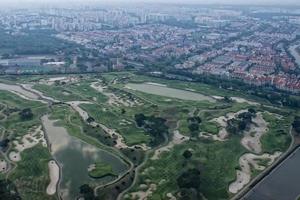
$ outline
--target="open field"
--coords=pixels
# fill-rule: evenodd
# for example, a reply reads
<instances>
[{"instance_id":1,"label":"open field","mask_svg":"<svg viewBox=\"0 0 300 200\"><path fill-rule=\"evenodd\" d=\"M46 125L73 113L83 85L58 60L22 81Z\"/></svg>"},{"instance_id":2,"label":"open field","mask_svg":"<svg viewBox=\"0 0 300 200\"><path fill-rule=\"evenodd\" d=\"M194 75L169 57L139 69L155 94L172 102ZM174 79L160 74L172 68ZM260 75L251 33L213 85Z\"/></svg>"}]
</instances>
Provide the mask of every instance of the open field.
<instances>
[{"instance_id":1,"label":"open field","mask_svg":"<svg viewBox=\"0 0 300 200\"><path fill-rule=\"evenodd\" d=\"M92 182L91 186L98 188L97 192L107 199L114 199L125 190L121 199L138 199L145 198L153 200L178 198L183 189L176 180L191 169L200 172L199 181L196 191L188 192L208 199L228 199L241 189L273 162L282 153L286 151L292 141L289 133L292 121L297 111L272 107L270 103L249 95L244 95L238 92L230 92L203 84L161 79L136 75L129 72L122 73L107 73L95 76L89 75L62 77L31 77L19 79L20 83L33 84L33 88L54 99L55 103L49 105L24 99L8 92L0 91L0 108L2 119L0 125L4 127L11 139L21 140L28 130L41 124L41 117L48 114L50 120L55 120L54 126L66 128L67 134L87 144L110 153L126 163L128 169L108 164L110 158L106 158L106 165L99 162L89 163L84 174L89 172L92 177L106 178L103 184ZM46 195L46 189L50 181L49 176L48 163L52 158L48 150L40 145L25 150L21 154L22 159L10 173L9 177L17 183L17 187L26 183L31 191L20 191L21 195L28 199L45 198L33 192L43 190L40 195ZM150 84L154 85L159 86L160 92L156 93L146 90L138 90L128 87L129 83L140 84ZM24 167L29 156L34 156L36 165L40 170L40 174L35 174ZM30 120L22 121L18 112L25 108L31 108L33 116ZM32 174L33 182L40 181L39 189L20 178L23 173ZM114 175L116 169L120 171L119 177L109 178L108 174ZM267 159L276 153L273 161ZM244 122L244 127L235 125ZM36 149L41 150L38 156ZM245 184L240 185L239 179ZM10 114L6 115L8 107ZM77 102L76 107L71 103ZM233 183L234 189L229 188ZM11 79L6 81L11 84ZM244 116L248 121L243 121Z\"/></svg>"}]
</instances>

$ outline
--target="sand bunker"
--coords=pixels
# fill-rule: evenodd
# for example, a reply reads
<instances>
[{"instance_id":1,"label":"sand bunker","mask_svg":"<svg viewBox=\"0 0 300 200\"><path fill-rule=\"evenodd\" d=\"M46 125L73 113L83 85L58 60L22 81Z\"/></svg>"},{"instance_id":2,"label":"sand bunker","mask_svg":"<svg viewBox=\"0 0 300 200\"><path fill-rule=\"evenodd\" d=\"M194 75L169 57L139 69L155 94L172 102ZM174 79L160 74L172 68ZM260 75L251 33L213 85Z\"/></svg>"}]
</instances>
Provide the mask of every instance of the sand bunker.
<instances>
[{"instance_id":1,"label":"sand bunker","mask_svg":"<svg viewBox=\"0 0 300 200\"><path fill-rule=\"evenodd\" d=\"M237 102L238 103L248 103L250 105L261 105L259 103L247 100L243 98L237 97L231 97L232 100Z\"/></svg>"},{"instance_id":2,"label":"sand bunker","mask_svg":"<svg viewBox=\"0 0 300 200\"><path fill-rule=\"evenodd\" d=\"M209 121L214 122L215 122L219 124L221 128L218 134L216 135L211 133L201 132L199 136L200 137L206 138L210 138L216 141L226 141L226 140L229 135L229 134L226 129L227 125L227 121L234 118L238 115L242 113L247 112L247 110L241 110L235 113L231 113L233 112L228 113L224 116L222 116L215 118Z\"/></svg>"},{"instance_id":3,"label":"sand bunker","mask_svg":"<svg viewBox=\"0 0 300 200\"><path fill-rule=\"evenodd\" d=\"M106 86L102 86L101 83L97 82L93 82L91 85L92 88L108 97L108 104L111 105L118 106L118 107L122 106L129 107L133 107L137 105L141 105L143 104L136 99L137 98L132 97L132 99L129 99L124 93L123 97L117 96L116 94L112 93L105 92L105 88L106 89L108 88Z\"/></svg>"},{"instance_id":4,"label":"sand bunker","mask_svg":"<svg viewBox=\"0 0 300 200\"><path fill-rule=\"evenodd\" d=\"M240 157L239 162L239 163L241 170L236 170L237 175L236 180L229 185L229 192L236 194L234 193L236 193L249 183L251 179L251 168L261 171L265 169L267 167L259 165L259 161L267 160L267 166L271 165L275 160L277 158L281 155L281 152L276 152L272 155L266 153L261 155L256 155L251 153L247 153Z\"/></svg>"},{"instance_id":5,"label":"sand bunker","mask_svg":"<svg viewBox=\"0 0 300 200\"><path fill-rule=\"evenodd\" d=\"M168 145L162 147L156 150L155 150L154 154L151 159L154 160L159 159L159 157L161 154L161 153L170 151L174 146L182 143L190 139L190 138L181 134L180 134L178 130L175 130L173 134L172 140L168 143Z\"/></svg>"},{"instance_id":6,"label":"sand bunker","mask_svg":"<svg viewBox=\"0 0 300 200\"><path fill-rule=\"evenodd\" d=\"M54 195L56 192L57 185L59 181L60 174L60 170L58 165L57 164L54 160L50 160L48 164L49 170L50 182L46 190L47 194L50 195Z\"/></svg>"},{"instance_id":7,"label":"sand bunker","mask_svg":"<svg viewBox=\"0 0 300 200\"><path fill-rule=\"evenodd\" d=\"M261 143L260 139L268 130L267 125L268 127L268 123L263 119L262 113L258 112L260 113L257 113L256 117L252 119L252 123L253 122L250 126L250 127L249 131L245 131L244 133L244 137L242 138L241 142L244 147L250 151L252 151L257 154L261 153L262 151Z\"/></svg>"},{"instance_id":8,"label":"sand bunker","mask_svg":"<svg viewBox=\"0 0 300 200\"><path fill-rule=\"evenodd\" d=\"M57 82L73 83L77 83L79 79L78 77L74 76L67 76L69 77L64 76L62 77L55 77L51 78L44 80L46 79L42 79L42 80L38 82L41 84L49 85L50 86L56 83Z\"/></svg>"},{"instance_id":9,"label":"sand bunker","mask_svg":"<svg viewBox=\"0 0 300 200\"><path fill-rule=\"evenodd\" d=\"M146 191L140 191L131 193L131 197L132 199L143 200L147 200L147 197L151 196L153 192L157 189L157 185L152 183ZM143 187L144 190L144 186L140 185ZM146 184L145 186L148 187Z\"/></svg>"},{"instance_id":10,"label":"sand bunker","mask_svg":"<svg viewBox=\"0 0 300 200\"><path fill-rule=\"evenodd\" d=\"M47 147L47 142L44 136L44 132L42 130L42 126L40 126L34 130L31 130L30 133L27 134L22 137L21 141L15 140L13 142L14 146L13 150L9 153L9 157L11 161L17 162L21 160L21 152L22 152L27 149L31 148L40 143L45 147Z\"/></svg>"}]
</instances>

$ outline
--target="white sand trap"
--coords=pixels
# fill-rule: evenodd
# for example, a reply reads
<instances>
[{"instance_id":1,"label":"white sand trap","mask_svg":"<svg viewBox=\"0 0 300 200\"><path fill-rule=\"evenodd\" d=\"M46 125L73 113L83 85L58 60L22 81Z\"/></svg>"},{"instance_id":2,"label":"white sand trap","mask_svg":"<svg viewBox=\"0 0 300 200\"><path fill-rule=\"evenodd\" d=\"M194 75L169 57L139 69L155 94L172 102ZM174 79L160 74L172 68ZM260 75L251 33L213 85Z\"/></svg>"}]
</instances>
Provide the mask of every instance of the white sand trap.
<instances>
[{"instance_id":1,"label":"white sand trap","mask_svg":"<svg viewBox=\"0 0 300 200\"><path fill-rule=\"evenodd\" d=\"M98 82L93 82L93 84L92 82L90 86L97 91L101 93L103 93L104 89L106 89L106 87L104 87Z\"/></svg>"},{"instance_id":2,"label":"white sand trap","mask_svg":"<svg viewBox=\"0 0 300 200\"><path fill-rule=\"evenodd\" d=\"M268 161L267 166L271 165L275 160L277 158L281 155L281 152L276 152L272 155L266 153L261 155L256 155L251 153L247 153L240 157L239 162L239 163L241 170L237 170L236 173L237 175L236 180L229 185L229 192L233 193L234 194L236 193L249 183L251 179L251 167L255 169L255 170L259 170L261 171L265 169L265 166L259 166L258 161L267 159Z\"/></svg>"},{"instance_id":3,"label":"white sand trap","mask_svg":"<svg viewBox=\"0 0 300 200\"><path fill-rule=\"evenodd\" d=\"M7 165L8 167L6 160L2 159L0 161L0 172L5 172L7 169Z\"/></svg>"},{"instance_id":4,"label":"white sand trap","mask_svg":"<svg viewBox=\"0 0 300 200\"><path fill-rule=\"evenodd\" d=\"M250 151L252 151L257 154L261 153L262 151L261 142L260 140L263 135L268 131L268 127L267 129L268 124L263 118L262 113L258 112L260 113L257 113L256 117L252 119L253 123L250 126L250 130L244 132L244 136L241 141L242 145L247 149Z\"/></svg>"},{"instance_id":5,"label":"white sand trap","mask_svg":"<svg viewBox=\"0 0 300 200\"><path fill-rule=\"evenodd\" d=\"M54 160L50 160L48 164L49 170L50 182L46 190L47 194L50 195L54 195L56 192L56 190L60 175L60 171L59 167L55 161Z\"/></svg>"},{"instance_id":6,"label":"white sand trap","mask_svg":"<svg viewBox=\"0 0 300 200\"><path fill-rule=\"evenodd\" d=\"M163 87L167 87L167 85L153 82L146 82L146 84L151 85L159 86Z\"/></svg>"},{"instance_id":7,"label":"white sand trap","mask_svg":"<svg viewBox=\"0 0 300 200\"><path fill-rule=\"evenodd\" d=\"M176 200L177 198L171 193L167 193L166 197L167 196L168 199L169 197L169 200Z\"/></svg>"},{"instance_id":8,"label":"white sand trap","mask_svg":"<svg viewBox=\"0 0 300 200\"><path fill-rule=\"evenodd\" d=\"M238 103L248 103L250 105L261 105L259 103L247 100L243 98L237 97L231 97L232 100L237 102Z\"/></svg>"},{"instance_id":9,"label":"white sand trap","mask_svg":"<svg viewBox=\"0 0 300 200\"><path fill-rule=\"evenodd\" d=\"M56 81L68 83L77 83L79 80L80 79L76 76L65 76L61 77L55 77L44 80L46 79L44 79L38 82L41 84L45 84L50 86L54 84Z\"/></svg>"},{"instance_id":10,"label":"white sand trap","mask_svg":"<svg viewBox=\"0 0 300 200\"><path fill-rule=\"evenodd\" d=\"M220 96L213 96L211 97L217 100L221 100L225 98L221 96Z\"/></svg>"},{"instance_id":11,"label":"white sand trap","mask_svg":"<svg viewBox=\"0 0 300 200\"><path fill-rule=\"evenodd\" d=\"M24 150L29 149L40 143L45 147L47 147L47 142L44 136L44 132L42 130L42 126L39 126L39 127L27 134L22 137L21 141L15 140L13 142L14 146L13 150L9 153L9 157L11 161L17 162L21 160L21 155L20 155Z\"/></svg>"},{"instance_id":12,"label":"white sand trap","mask_svg":"<svg viewBox=\"0 0 300 200\"><path fill-rule=\"evenodd\" d=\"M150 184L150 187L145 191L140 191L131 193L131 196L133 200L147 200L148 198L148 197L152 196L152 193L157 189L157 185L155 184Z\"/></svg>"},{"instance_id":13,"label":"white sand trap","mask_svg":"<svg viewBox=\"0 0 300 200\"><path fill-rule=\"evenodd\" d=\"M168 143L168 145L162 147L156 150L155 150L154 154L151 159L154 160L159 159L159 157L161 154L161 153L170 151L174 146L182 143L190 139L190 138L181 134L180 134L178 130L175 130L173 134L172 140Z\"/></svg>"},{"instance_id":14,"label":"white sand trap","mask_svg":"<svg viewBox=\"0 0 300 200\"><path fill-rule=\"evenodd\" d=\"M106 86L102 86L101 83L97 82L92 82L90 86L97 91L103 94L108 97L108 103L109 105L113 105L118 107L122 106L129 107L133 107L137 105L141 105L143 104L136 99L132 100L131 100L126 97L122 98L113 93L110 93L103 91L108 88Z\"/></svg>"},{"instance_id":15,"label":"white sand trap","mask_svg":"<svg viewBox=\"0 0 300 200\"><path fill-rule=\"evenodd\" d=\"M224 116L222 116L215 118L209 121L218 123L221 127L221 128L218 134L216 135L211 133L201 132L199 135L199 137L208 138L210 138L216 141L226 141L226 140L229 135L229 134L226 129L227 125L227 121L234 118L241 113L247 112L247 110L241 110L235 113L228 113Z\"/></svg>"}]
</instances>

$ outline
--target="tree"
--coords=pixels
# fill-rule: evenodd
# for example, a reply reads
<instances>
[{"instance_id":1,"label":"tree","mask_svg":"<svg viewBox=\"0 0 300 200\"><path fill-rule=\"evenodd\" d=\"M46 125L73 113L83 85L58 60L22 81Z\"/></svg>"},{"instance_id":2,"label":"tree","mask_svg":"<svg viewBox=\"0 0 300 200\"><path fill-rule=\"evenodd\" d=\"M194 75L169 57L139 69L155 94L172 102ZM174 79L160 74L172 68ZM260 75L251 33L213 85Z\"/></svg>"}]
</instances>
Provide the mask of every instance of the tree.
<instances>
[{"instance_id":1,"label":"tree","mask_svg":"<svg viewBox=\"0 0 300 200\"><path fill-rule=\"evenodd\" d=\"M23 109L23 110L19 112L20 118L23 120L31 120L33 118L33 114L31 108L27 108Z\"/></svg>"},{"instance_id":2,"label":"tree","mask_svg":"<svg viewBox=\"0 0 300 200\"><path fill-rule=\"evenodd\" d=\"M85 200L93 200L97 199L95 198L93 189L87 184L83 184L85 185L80 186L80 194L82 194Z\"/></svg>"},{"instance_id":3,"label":"tree","mask_svg":"<svg viewBox=\"0 0 300 200\"><path fill-rule=\"evenodd\" d=\"M125 114L126 112L126 111L123 107L121 110L121 114Z\"/></svg>"},{"instance_id":4,"label":"tree","mask_svg":"<svg viewBox=\"0 0 300 200\"><path fill-rule=\"evenodd\" d=\"M300 134L300 116L296 116L293 123L292 124L293 127L295 131L299 134Z\"/></svg>"},{"instance_id":5,"label":"tree","mask_svg":"<svg viewBox=\"0 0 300 200\"><path fill-rule=\"evenodd\" d=\"M191 151L189 150L185 150L183 154L183 157L186 159L190 159L192 156L193 155Z\"/></svg>"},{"instance_id":6,"label":"tree","mask_svg":"<svg viewBox=\"0 0 300 200\"><path fill-rule=\"evenodd\" d=\"M253 108L249 108L248 111L249 112L253 114L256 114L256 110Z\"/></svg>"},{"instance_id":7,"label":"tree","mask_svg":"<svg viewBox=\"0 0 300 200\"><path fill-rule=\"evenodd\" d=\"M92 117L88 117L86 121L89 123L91 123L95 121L96 120Z\"/></svg>"},{"instance_id":8,"label":"tree","mask_svg":"<svg viewBox=\"0 0 300 200\"><path fill-rule=\"evenodd\" d=\"M192 168L194 169L189 169L181 174L177 179L177 184L179 187L180 188L193 188L198 189L200 186L200 171L198 169Z\"/></svg>"},{"instance_id":9,"label":"tree","mask_svg":"<svg viewBox=\"0 0 300 200\"><path fill-rule=\"evenodd\" d=\"M135 116L135 120L138 126L141 127L144 125L144 121L146 120L146 116L144 114L140 113L141 114L136 114Z\"/></svg>"},{"instance_id":10,"label":"tree","mask_svg":"<svg viewBox=\"0 0 300 200\"><path fill-rule=\"evenodd\" d=\"M191 132L194 132L199 131L199 124L197 123L191 123L191 125L190 123L188 127Z\"/></svg>"},{"instance_id":11,"label":"tree","mask_svg":"<svg viewBox=\"0 0 300 200\"><path fill-rule=\"evenodd\" d=\"M0 180L0 199L7 200L21 200L21 198L18 193L16 186L9 180Z\"/></svg>"}]
</instances>

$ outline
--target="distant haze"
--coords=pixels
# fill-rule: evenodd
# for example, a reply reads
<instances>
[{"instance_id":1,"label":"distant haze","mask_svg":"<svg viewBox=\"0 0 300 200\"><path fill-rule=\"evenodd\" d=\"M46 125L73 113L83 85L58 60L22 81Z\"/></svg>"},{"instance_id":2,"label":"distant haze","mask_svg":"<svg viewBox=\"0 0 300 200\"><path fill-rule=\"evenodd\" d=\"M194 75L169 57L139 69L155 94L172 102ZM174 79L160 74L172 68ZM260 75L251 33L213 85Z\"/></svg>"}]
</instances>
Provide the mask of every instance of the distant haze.
<instances>
[{"instance_id":1,"label":"distant haze","mask_svg":"<svg viewBox=\"0 0 300 200\"><path fill-rule=\"evenodd\" d=\"M17 6L22 7L20 6L47 5L64 5L62 4L68 5L66 4L73 5L69 3L81 4L85 4L96 3L102 4L123 3L174 3L179 4L177 3L190 4L235 4L246 5L250 4L261 5L274 5L299 6L300 4L300 0L249 0L251 1L243 0L0 0L0 6Z\"/></svg>"}]
</instances>

